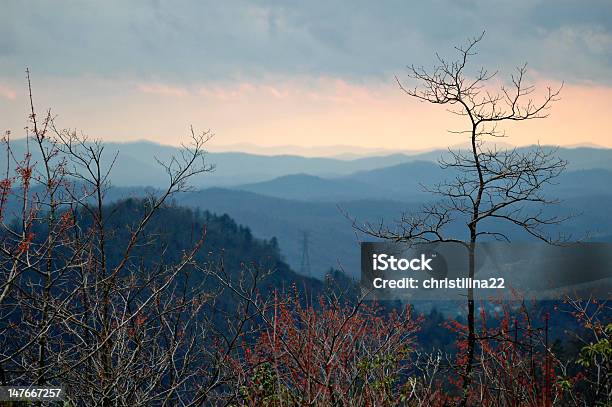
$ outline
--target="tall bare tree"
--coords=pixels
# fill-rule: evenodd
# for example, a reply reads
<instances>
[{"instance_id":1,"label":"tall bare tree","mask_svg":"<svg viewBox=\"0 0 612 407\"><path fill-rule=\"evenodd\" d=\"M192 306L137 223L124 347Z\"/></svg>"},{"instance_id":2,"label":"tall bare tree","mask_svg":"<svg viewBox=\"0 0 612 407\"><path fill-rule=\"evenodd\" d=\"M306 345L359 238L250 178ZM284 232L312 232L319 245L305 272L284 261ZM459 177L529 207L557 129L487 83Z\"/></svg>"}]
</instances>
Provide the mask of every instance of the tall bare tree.
<instances>
[{"instance_id":1,"label":"tall bare tree","mask_svg":"<svg viewBox=\"0 0 612 407\"><path fill-rule=\"evenodd\" d=\"M500 125L507 123L547 118L550 106L558 99L561 89L548 88L540 101L534 101L535 86L525 84L526 65L521 66L511 75L509 83L496 90L493 81L497 73L481 68L471 74L467 71L470 57L476 54L476 48L484 34L468 40L466 44L455 48L459 57L452 62L436 54L437 62L430 70L413 64L408 69L408 83L396 78L398 85L407 95L420 101L448 107L448 111L464 119L465 127L450 133L469 138L469 149L449 150L448 157L440 159L441 168L452 170L454 179L424 188L441 198L436 202L425 206L421 212L414 214L404 214L396 225L353 224L357 229L371 236L401 242L416 243L452 241L462 244L469 250L468 276L474 278L476 242L485 237L509 242L508 234L485 223L492 220L508 222L538 239L552 242L547 233L547 227L561 222L566 218L544 215L543 207L559 202L546 196L542 188L553 181L566 167L566 162L556 156L555 149L547 149L539 146L523 149L501 149L486 142L506 135ZM467 299L467 362L462 376L463 390L460 405L465 406L469 401L469 391L474 368L476 343L479 339L475 328L474 289L469 287ZM467 238L448 233L448 225L458 222L464 223Z\"/></svg>"}]
</instances>

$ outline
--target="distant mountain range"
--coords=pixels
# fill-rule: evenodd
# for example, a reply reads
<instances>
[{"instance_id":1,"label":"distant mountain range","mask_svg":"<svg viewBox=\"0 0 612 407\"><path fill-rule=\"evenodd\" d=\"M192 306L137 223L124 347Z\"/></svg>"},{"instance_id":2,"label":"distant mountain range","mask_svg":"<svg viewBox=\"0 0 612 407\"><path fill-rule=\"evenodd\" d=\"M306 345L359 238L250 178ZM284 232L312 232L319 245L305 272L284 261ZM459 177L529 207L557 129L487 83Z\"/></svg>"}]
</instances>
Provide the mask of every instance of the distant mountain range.
<instances>
[{"instance_id":1,"label":"distant mountain range","mask_svg":"<svg viewBox=\"0 0 612 407\"><path fill-rule=\"evenodd\" d=\"M287 175L263 182L236 186L232 188L280 198L313 201L333 202L351 200L389 200L410 202L434 199L433 194L425 192L427 188L445 180L453 179L454 172L440 168L436 163L424 161L409 162L372 170L362 171L343 177L327 178L304 174ZM554 184L547 186L546 190L550 195L560 199L590 195L612 195L612 171L605 169L590 169L584 170L567 171L555 180Z\"/></svg>"},{"instance_id":2,"label":"distant mountain range","mask_svg":"<svg viewBox=\"0 0 612 407\"><path fill-rule=\"evenodd\" d=\"M208 161L216 165L216 172L199 177L194 183L201 190L176 196L177 203L219 214L228 214L240 224L248 226L256 237L267 239L277 237L281 255L293 270L300 270L303 245L302 232L310 232L309 248L312 274L321 278L330 267L342 267L349 275L359 276L359 243L364 237L356 234L345 214L364 222L393 224L405 212L417 211L422 203L436 198L422 191L421 184L428 185L452 177L452 173L440 168L434 161L448 152L440 150L411 155L398 154L349 160L292 156L267 156L242 153L208 153ZM612 241L612 218L608 215L612 204L612 149L581 148L560 148L558 154L569 162L567 172L557 179L557 184L548 186L547 193L563 200L561 206L546 208L546 214L576 214L560 228L564 234L582 238L588 233L591 240ZM167 160L177 152L175 148L147 142L131 143L107 143L106 150L109 161L118 149L119 155L112 174L113 189L108 192L111 200L141 196L164 184L167 176L156 164L154 159ZM23 141L16 140L13 145L15 157L26 150ZM519 240L526 237L511 228L503 230ZM0 156L0 168L5 168L5 156ZM460 236L461 231L458 227L450 231ZM33 159L38 159L34 150Z\"/></svg>"},{"instance_id":3,"label":"distant mountain range","mask_svg":"<svg viewBox=\"0 0 612 407\"><path fill-rule=\"evenodd\" d=\"M324 157L342 159L347 160L372 156L380 156L396 154L403 154L410 155L433 150L433 148L420 150L397 150L346 145L312 146L278 145L280 146L261 146L249 143L238 143L227 145L218 145L213 141L209 147L211 152L233 152L238 151L251 154L272 156L275 155L293 155L309 157Z\"/></svg>"},{"instance_id":4,"label":"distant mountain range","mask_svg":"<svg viewBox=\"0 0 612 407\"><path fill-rule=\"evenodd\" d=\"M358 171L347 176L326 178L305 174L298 174L288 175L257 183L236 186L232 188L275 197L302 200L332 202L358 199L412 201L427 199L428 194L423 191L422 184L432 184L444 179L445 172L436 163L424 161L410 161L403 163L376 169Z\"/></svg>"},{"instance_id":5,"label":"distant mountain range","mask_svg":"<svg viewBox=\"0 0 612 407\"><path fill-rule=\"evenodd\" d=\"M246 185L270 180L288 175L303 174L326 178L337 178L352 175L358 178L357 172L383 168L405 163L421 161L435 163L438 158L448 155L448 150L435 150L416 154L391 154L362 157L350 160L324 157L315 158L292 155L259 155L236 152L212 152L207 155L208 162L217 166L213 173L201 178L197 186L201 187ZM144 141L121 143L105 143L105 153L109 163L116 152L119 154L112 173L112 183L117 186L146 186L159 187L165 183L166 175L163 169L156 163L155 158L165 161L177 153L177 148ZM559 148L558 155L570 162L568 170L603 169L612 170L612 149L581 148ZM25 151L25 139L16 139L11 141L15 157L21 157ZM0 168L5 168L5 154L0 154ZM38 151L32 150L32 156L35 160L39 158Z\"/></svg>"},{"instance_id":6,"label":"distant mountain range","mask_svg":"<svg viewBox=\"0 0 612 407\"><path fill-rule=\"evenodd\" d=\"M444 150L444 148L405 149L397 148L381 148L345 145L308 146L286 145L264 146L248 143L238 143L225 145L217 144L214 138L208 147L211 152L232 152L239 151L251 154L272 156L275 155L293 155L309 157L327 157L347 160L372 156L383 156L396 154L413 155L436 150ZM588 143L581 143L579 144L569 145L563 146L569 148L587 147L590 148L606 148L599 145ZM494 144L499 148L512 148L511 144L498 141ZM469 147L469 142L457 144L452 146L452 148L465 148Z\"/></svg>"},{"instance_id":7,"label":"distant mountain range","mask_svg":"<svg viewBox=\"0 0 612 407\"><path fill-rule=\"evenodd\" d=\"M354 230L346 214L362 223L367 221L377 225L382 221L392 226L402 213L418 211L421 202L402 202L387 200L354 200L342 202L311 202L285 199L261 195L246 191L217 188L212 188L177 196L178 203L207 210L219 214L226 213L241 224L248 225L256 236L264 239L277 238L284 260L295 270L300 271L302 252L302 230L309 233L309 250L312 274L320 278L330 267L343 268L346 273L354 277L359 277L359 242L367 238ZM612 206L612 194L567 197L562 204L546 209L545 214L577 215L564 223L559 230L552 228L551 233L560 232L573 238L612 242L612 219L609 215L609 210ZM522 232L505 224L501 230L516 240L531 239ZM456 224L448 230L457 237L461 237L463 232L461 225Z\"/></svg>"}]
</instances>

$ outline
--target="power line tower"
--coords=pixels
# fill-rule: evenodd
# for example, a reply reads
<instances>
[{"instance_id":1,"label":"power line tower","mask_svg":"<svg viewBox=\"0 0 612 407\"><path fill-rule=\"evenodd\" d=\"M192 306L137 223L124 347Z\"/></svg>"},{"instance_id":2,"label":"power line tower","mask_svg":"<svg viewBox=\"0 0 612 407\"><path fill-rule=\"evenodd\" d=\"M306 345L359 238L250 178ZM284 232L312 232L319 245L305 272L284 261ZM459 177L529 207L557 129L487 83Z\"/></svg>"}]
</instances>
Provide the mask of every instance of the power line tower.
<instances>
[{"instance_id":1,"label":"power line tower","mask_svg":"<svg viewBox=\"0 0 612 407\"><path fill-rule=\"evenodd\" d=\"M306 231L302 231L302 252L301 265L300 270L301 274L306 276L311 277L311 269L309 251L309 232Z\"/></svg>"}]
</instances>

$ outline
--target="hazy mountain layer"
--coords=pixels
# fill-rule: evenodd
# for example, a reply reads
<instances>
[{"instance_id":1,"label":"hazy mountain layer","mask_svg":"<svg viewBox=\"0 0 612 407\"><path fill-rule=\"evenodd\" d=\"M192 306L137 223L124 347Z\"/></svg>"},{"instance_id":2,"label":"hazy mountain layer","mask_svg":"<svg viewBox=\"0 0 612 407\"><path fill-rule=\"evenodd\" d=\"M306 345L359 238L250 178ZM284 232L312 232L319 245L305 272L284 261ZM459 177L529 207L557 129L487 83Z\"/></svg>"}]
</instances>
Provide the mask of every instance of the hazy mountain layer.
<instances>
[{"instance_id":1,"label":"hazy mountain layer","mask_svg":"<svg viewBox=\"0 0 612 407\"><path fill-rule=\"evenodd\" d=\"M449 153L445 150L435 150L429 152L411 155L405 154L395 154L380 156L373 156L354 159L313 158L291 155L279 155L271 156L250 154L237 152L209 153L207 157L208 162L216 166L215 172L197 182L199 187L222 186L234 186L261 182L291 174L306 174L327 178L342 177L361 171L366 171L414 161L434 162L439 158ZM110 163L115 153L120 152L112 173L112 183L117 186L134 186L138 185L158 187L165 183L167 175L154 158L166 161L177 152L177 148L144 141L125 143L105 143L106 162ZM559 155L570 162L568 170L595 169L605 169L612 170L612 149L580 148L559 148ZM13 156L22 158L26 145L23 139L12 140ZM0 168L6 168L6 155L0 153ZM39 160L39 152L33 149L32 160Z\"/></svg>"}]
</instances>

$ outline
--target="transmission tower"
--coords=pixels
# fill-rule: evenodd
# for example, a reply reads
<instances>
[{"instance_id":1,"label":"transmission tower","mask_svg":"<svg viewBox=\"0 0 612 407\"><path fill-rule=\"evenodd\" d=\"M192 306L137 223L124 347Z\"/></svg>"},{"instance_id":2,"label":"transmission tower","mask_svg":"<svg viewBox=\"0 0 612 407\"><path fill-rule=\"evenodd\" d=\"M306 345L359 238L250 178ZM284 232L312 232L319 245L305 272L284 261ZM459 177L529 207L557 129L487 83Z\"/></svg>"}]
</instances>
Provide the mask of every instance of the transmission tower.
<instances>
[{"instance_id":1,"label":"transmission tower","mask_svg":"<svg viewBox=\"0 0 612 407\"><path fill-rule=\"evenodd\" d=\"M302 231L302 252L301 265L300 270L301 274L306 276L311 277L311 269L309 251L309 232L306 231Z\"/></svg>"}]
</instances>

